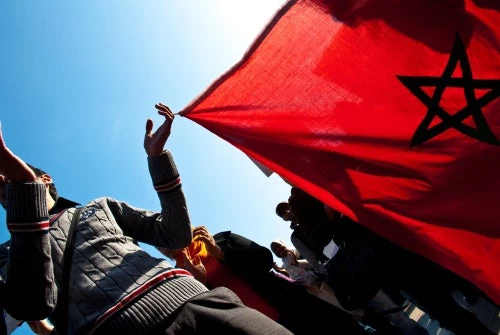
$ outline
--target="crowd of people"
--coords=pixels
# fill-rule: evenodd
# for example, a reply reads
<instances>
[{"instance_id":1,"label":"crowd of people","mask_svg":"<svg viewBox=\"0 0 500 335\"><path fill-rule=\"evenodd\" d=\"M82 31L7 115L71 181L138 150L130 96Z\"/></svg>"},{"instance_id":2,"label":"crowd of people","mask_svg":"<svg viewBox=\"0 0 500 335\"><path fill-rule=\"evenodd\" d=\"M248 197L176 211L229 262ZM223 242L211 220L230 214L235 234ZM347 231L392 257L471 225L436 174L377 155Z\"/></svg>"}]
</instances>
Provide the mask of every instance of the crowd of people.
<instances>
[{"instance_id":1,"label":"crowd of people","mask_svg":"<svg viewBox=\"0 0 500 335\"><path fill-rule=\"evenodd\" d=\"M494 333L472 313L457 302L453 294L458 291L470 299L485 298L480 291L468 282L434 263L390 242L296 187L292 186L289 200L276 205L276 214L290 223L292 248L282 240L275 240L268 248L230 230L212 234L206 226L192 226L179 174L172 153L165 149L174 117L169 108L161 103L154 106L166 120L155 131L152 120L147 119L144 145L151 179L161 205L161 213L137 208L125 202L105 197L81 205L59 195L50 174L25 162L8 148L0 131L0 202L6 210L7 226L12 238L0 246L0 302L4 312L0 322L0 334L10 334L25 320L36 334L318 334L393 334L428 335L428 331L403 312L410 300L455 334L490 334ZM166 257L154 257L141 248L138 241L154 246ZM279 266L274 257L281 259Z\"/></svg>"},{"instance_id":2,"label":"crowd of people","mask_svg":"<svg viewBox=\"0 0 500 335\"><path fill-rule=\"evenodd\" d=\"M299 188L292 186L289 200L276 205L276 214L289 223L292 231L290 239L296 251L286 253L275 248L277 256L282 258L285 265L289 263L287 257L300 255L310 264L310 268L334 293L341 307L349 310L360 309L373 309L391 319L391 323L401 330L401 334L425 334L424 330L417 324L408 319L397 305L402 306L406 303L411 302L427 313L430 318L437 320L440 326L456 334L497 334L490 326L484 323L462 303L455 298L457 292L471 300L481 299L498 308L486 295L468 281L435 263L385 239L357 222L328 206Z\"/></svg>"}]
</instances>

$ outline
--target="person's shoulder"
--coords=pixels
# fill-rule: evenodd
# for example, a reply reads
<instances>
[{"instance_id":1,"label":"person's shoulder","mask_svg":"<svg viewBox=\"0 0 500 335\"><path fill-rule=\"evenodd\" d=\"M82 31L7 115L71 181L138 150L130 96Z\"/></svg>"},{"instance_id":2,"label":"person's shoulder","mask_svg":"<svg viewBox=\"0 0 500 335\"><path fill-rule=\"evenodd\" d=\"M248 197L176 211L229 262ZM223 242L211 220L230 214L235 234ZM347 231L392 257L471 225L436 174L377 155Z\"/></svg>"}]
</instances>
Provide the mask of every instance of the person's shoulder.
<instances>
[{"instance_id":1,"label":"person's shoulder","mask_svg":"<svg viewBox=\"0 0 500 335\"><path fill-rule=\"evenodd\" d=\"M112 202L122 202L115 198L107 196L100 196L102 197L98 197L90 201L89 202L86 206L91 205L95 203Z\"/></svg>"},{"instance_id":2,"label":"person's shoulder","mask_svg":"<svg viewBox=\"0 0 500 335\"><path fill-rule=\"evenodd\" d=\"M233 233L229 230L227 231L225 231L219 232L213 235L213 237L216 243L219 243L229 239L232 234Z\"/></svg>"},{"instance_id":3,"label":"person's shoulder","mask_svg":"<svg viewBox=\"0 0 500 335\"><path fill-rule=\"evenodd\" d=\"M114 204L117 204L122 202L114 198L107 196L102 196L93 199L87 202L80 205L74 206L77 207L83 207L88 209L92 208L97 209L101 208L100 209L108 207L115 207Z\"/></svg>"}]
</instances>

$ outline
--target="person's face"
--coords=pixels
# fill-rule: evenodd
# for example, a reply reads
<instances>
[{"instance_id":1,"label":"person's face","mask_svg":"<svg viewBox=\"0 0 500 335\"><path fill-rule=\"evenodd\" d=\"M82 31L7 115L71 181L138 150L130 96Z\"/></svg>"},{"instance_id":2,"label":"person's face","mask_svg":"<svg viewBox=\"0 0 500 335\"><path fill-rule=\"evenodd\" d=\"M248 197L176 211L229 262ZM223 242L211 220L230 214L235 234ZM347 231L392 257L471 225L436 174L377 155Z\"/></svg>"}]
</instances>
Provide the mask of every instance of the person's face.
<instances>
[{"instance_id":1,"label":"person's face","mask_svg":"<svg viewBox=\"0 0 500 335\"><path fill-rule=\"evenodd\" d=\"M288 221L292 221L294 218L294 216L291 210L289 208L285 213L286 220Z\"/></svg>"},{"instance_id":2,"label":"person's face","mask_svg":"<svg viewBox=\"0 0 500 335\"><path fill-rule=\"evenodd\" d=\"M291 221L295 218L294 217L293 213L290 208L288 208L283 212L282 216L283 220L287 221Z\"/></svg>"},{"instance_id":3,"label":"person's face","mask_svg":"<svg viewBox=\"0 0 500 335\"><path fill-rule=\"evenodd\" d=\"M273 242L271 246L273 251L277 257L282 258L286 257L287 255L288 249L283 245L279 243L275 242Z\"/></svg>"}]
</instances>

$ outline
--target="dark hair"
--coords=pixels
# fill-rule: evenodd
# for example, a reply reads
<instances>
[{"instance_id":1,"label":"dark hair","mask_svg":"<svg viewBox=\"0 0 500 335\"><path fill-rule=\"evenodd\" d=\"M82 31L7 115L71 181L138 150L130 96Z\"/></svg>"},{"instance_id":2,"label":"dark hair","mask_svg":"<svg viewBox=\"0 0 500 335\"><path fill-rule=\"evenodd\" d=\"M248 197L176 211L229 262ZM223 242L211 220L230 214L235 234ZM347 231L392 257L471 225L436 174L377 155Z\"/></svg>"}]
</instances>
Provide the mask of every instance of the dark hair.
<instances>
[{"instance_id":1,"label":"dark hair","mask_svg":"<svg viewBox=\"0 0 500 335\"><path fill-rule=\"evenodd\" d=\"M49 193L54 200L55 202L58 198L58 194L57 189L54 183L53 182L49 184ZM37 177L40 177L44 175L48 175L46 172L36 167L35 167L28 163L26 163L33 171Z\"/></svg>"},{"instance_id":2,"label":"dark hair","mask_svg":"<svg viewBox=\"0 0 500 335\"><path fill-rule=\"evenodd\" d=\"M287 210L289 210L290 207L288 202L281 202L277 204L276 209L276 214L282 218L284 218L283 217Z\"/></svg>"}]
</instances>

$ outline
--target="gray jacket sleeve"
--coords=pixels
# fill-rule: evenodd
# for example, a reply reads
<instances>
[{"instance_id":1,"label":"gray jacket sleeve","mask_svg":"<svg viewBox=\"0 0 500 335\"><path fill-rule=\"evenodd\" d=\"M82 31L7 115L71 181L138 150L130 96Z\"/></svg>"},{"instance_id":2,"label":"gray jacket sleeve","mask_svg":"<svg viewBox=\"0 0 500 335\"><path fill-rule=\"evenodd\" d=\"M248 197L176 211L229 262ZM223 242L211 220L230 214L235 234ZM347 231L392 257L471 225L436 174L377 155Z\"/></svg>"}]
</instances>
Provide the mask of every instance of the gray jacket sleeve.
<instances>
[{"instance_id":1,"label":"gray jacket sleeve","mask_svg":"<svg viewBox=\"0 0 500 335\"><path fill-rule=\"evenodd\" d=\"M123 230L125 234L141 242L147 243L156 246L172 249L176 249L186 247L191 243L192 237L192 230L185 197L181 186L180 177L172 156L170 152L166 151L157 157L148 158L148 163L153 185L158 194L161 205L161 213L156 213L131 207L124 203L115 202L111 199L108 199L110 208L114 208L113 211L119 211L118 215L114 215L119 219L118 223Z\"/></svg>"},{"instance_id":2,"label":"gray jacket sleeve","mask_svg":"<svg viewBox=\"0 0 500 335\"><path fill-rule=\"evenodd\" d=\"M6 186L7 226L11 234L11 240L7 270L7 278L3 298L6 311L15 318L21 320L41 320L48 316L55 308L57 292L55 284L48 231L49 227L49 221L45 185L40 183L13 183Z\"/></svg>"}]
</instances>

